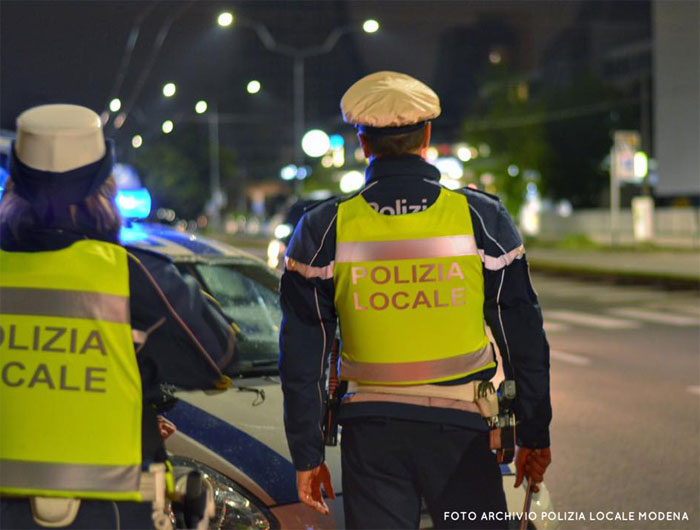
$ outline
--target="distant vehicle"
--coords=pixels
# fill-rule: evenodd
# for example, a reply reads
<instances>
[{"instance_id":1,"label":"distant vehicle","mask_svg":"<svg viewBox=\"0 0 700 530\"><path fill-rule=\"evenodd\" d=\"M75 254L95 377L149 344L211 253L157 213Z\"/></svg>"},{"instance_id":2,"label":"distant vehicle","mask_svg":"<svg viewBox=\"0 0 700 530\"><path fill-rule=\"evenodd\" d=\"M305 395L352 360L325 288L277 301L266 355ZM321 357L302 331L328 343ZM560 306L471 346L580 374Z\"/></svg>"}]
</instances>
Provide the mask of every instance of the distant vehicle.
<instances>
[{"instance_id":1,"label":"distant vehicle","mask_svg":"<svg viewBox=\"0 0 700 530\"><path fill-rule=\"evenodd\" d=\"M175 391L176 404L165 414L179 429L167 440L166 445L176 471L200 470L215 490L216 514L210 525L211 529L344 528L339 447L326 447L326 460L331 470L337 499L327 501L331 511L330 516L322 516L298 501L296 489L295 474L284 433L282 395L277 369L279 328L281 316L277 290L280 274L260 260L234 247L192 234L180 232L166 226L132 222L121 231L123 243L168 256L183 274L189 275L198 281L204 290L218 301L227 317L240 329L236 350L237 359L233 368L233 387L225 392L213 394ZM502 466L509 511L516 512L522 510L525 488L512 488L514 477L511 466ZM531 512L552 511L548 490L542 484L540 493L533 498ZM122 201L118 204L134 206L141 215L143 211L140 201ZM542 525L541 516L535 523L536 528L553 528L556 523ZM426 511L422 527L430 527L432 523ZM128 208L122 208L122 214L128 218L131 214Z\"/></svg>"},{"instance_id":2,"label":"distant vehicle","mask_svg":"<svg viewBox=\"0 0 700 530\"><path fill-rule=\"evenodd\" d=\"M282 268L284 265L284 257L286 250L295 228L307 209L320 202L318 199L299 199L290 206L285 215L282 222L274 230L274 238L268 243L267 252L267 264L273 268Z\"/></svg>"}]
</instances>

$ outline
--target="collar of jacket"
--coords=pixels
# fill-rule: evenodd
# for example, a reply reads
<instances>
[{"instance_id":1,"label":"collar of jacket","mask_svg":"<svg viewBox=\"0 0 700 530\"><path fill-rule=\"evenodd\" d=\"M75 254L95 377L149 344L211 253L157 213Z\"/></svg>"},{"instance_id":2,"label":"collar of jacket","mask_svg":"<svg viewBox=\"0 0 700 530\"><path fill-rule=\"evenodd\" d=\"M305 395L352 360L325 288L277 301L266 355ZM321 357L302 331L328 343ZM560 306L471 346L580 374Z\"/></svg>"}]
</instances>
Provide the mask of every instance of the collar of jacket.
<instances>
[{"instance_id":1,"label":"collar of jacket","mask_svg":"<svg viewBox=\"0 0 700 530\"><path fill-rule=\"evenodd\" d=\"M366 183L377 181L385 177L400 176L407 176L425 178L430 180L439 181L440 177L440 173L438 169L424 160L423 158L417 155L407 155L399 157L383 157L373 159L367 168L365 174Z\"/></svg>"}]
</instances>

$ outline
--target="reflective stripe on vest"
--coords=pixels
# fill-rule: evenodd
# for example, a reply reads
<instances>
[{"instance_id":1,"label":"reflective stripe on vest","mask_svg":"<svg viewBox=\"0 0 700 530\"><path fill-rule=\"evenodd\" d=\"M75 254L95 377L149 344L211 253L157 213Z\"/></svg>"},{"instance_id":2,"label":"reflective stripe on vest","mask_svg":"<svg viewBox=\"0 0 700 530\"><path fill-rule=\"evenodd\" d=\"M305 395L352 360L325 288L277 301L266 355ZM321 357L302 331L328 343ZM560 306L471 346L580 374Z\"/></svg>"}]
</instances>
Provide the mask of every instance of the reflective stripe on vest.
<instances>
[{"instance_id":1,"label":"reflective stripe on vest","mask_svg":"<svg viewBox=\"0 0 700 530\"><path fill-rule=\"evenodd\" d=\"M486 346L477 351L451 357L427 361L384 363L372 362L350 362L341 358L341 371L343 379L359 381L381 381L387 384L405 383L406 381L429 380L437 381L453 378L455 374L468 375L481 370L486 365L493 361L493 355L490 345Z\"/></svg>"},{"instance_id":2,"label":"reflective stripe on vest","mask_svg":"<svg viewBox=\"0 0 700 530\"><path fill-rule=\"evenodd\" d=\"M0 494L51 496L140 501L142 389L131 333L129 307L129 277L126 251L121 246L86 239L58 251L25 253L0 251Z\"/></svg>"},{"instance_id":3,"label":"reflective stripe on vest","mask_svg":"<svg viewBox=\"0 0 700 530\"><path fill-rule=\"evenodd\" d=\"M378 213L359 195L339 205L336 227L336 256L334 266L335 304L339 317L343 349L341 367L341 379L378 384L415 384L451 380L496 366L484 330L483 312L484 295L482 265L475 242L468 204L464 195L443 189L435 203L422 212L391 216Z\"/></svg>"}]
</instances>

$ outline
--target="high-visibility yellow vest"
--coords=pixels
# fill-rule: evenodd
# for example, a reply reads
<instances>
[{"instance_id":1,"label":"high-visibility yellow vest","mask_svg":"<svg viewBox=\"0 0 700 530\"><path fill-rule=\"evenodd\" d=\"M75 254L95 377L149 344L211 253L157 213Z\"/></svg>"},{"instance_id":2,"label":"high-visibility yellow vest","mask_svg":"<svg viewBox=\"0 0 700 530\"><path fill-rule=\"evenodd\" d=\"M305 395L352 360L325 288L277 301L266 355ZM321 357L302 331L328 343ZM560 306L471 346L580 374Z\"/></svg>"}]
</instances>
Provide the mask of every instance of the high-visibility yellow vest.
<instances>
[{"instance_id":1,"label":"high-visibility yellow vest","mask_svg":"<svg viewBox=\"0 0 700 530\"><path fill-rule=\"evenodd\" d=\"M384 215L375 211L360 194L338 206L336 254L334 266L335 305L339 318L342 342L341 378L365 383L386 384L417 384L452 380L493 367L495 363L485 330L483 313L484 293L482 268L475 241L466 196L442 188L435 203L423 211L404 215Z\"/></svg>"},{"instance_id":2,"label":"high-visibility yellow vest","mask_svg":"<svg viewBox=\"0 0 700 530\"><path fill-rule=\"evenodd\" d=\"M94 240L83 240L61 250L46 252L0 252L0 495L47 496L140 501L142 388L132 338L130 320L128 263L125 248Z\"/></svg>"}]
</instances>

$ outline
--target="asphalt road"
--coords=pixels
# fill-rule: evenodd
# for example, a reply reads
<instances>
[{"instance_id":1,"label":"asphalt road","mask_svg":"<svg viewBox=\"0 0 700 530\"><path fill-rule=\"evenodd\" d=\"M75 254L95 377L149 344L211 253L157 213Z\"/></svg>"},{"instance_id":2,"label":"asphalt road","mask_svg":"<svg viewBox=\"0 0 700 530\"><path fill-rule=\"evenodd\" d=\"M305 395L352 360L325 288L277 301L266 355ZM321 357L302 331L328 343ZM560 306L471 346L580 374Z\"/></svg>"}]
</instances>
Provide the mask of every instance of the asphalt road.
<instances>
[{"instance_id":1,"label":"asphalt road","mask_svg":"<svg viewBox=\"0 0 700 530\"><path fill-rule=\"evenodd\" d=\"M556 510L563 517L584 515L585 520L561 521L561 528L700 528L700 299L695 291L667 291L651 288L586 282L534 274L533 281L540 298L551 349L551 377L554 417L551 430L553 462L545 478ZM661 511L664 517L687 514L687 520L657 520ZM631 511L635 520L605 520L608 516L629 517ZM640 520L640 512L647 514L647 520ZM598 512L604 512L600 522Z\"/></svg>"}]
</instances>

